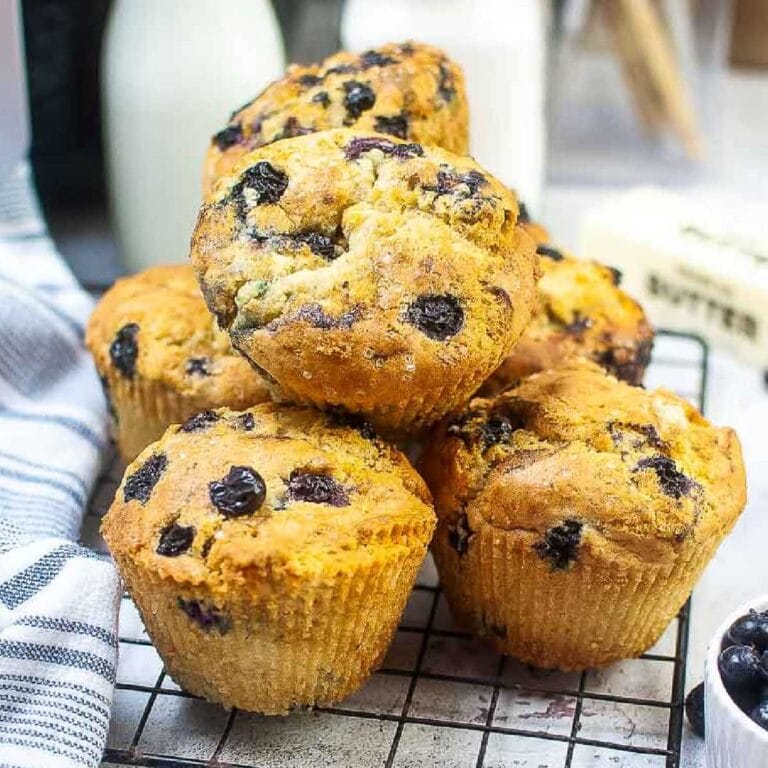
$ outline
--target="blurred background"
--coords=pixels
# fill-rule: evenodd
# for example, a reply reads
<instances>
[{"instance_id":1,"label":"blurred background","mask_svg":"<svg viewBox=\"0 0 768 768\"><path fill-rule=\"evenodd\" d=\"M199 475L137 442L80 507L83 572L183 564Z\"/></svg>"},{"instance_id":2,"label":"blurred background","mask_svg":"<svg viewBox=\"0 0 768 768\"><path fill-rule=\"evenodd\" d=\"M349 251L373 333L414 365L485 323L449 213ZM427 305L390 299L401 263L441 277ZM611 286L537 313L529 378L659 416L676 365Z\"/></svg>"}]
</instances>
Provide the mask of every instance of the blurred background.
<instances>
[{"instance_id":1,"label":"blurred background","mask_svg":"<svg viewBox=\"0 0 768 768\"><path fill-rule=\"evenodd\" d=\"M742 192L746 208L765 192L768 104L768 1L752 0L641 0L659 14L661 36L627 11L624 0L495 1L436 0L287 0L217 3L206 0L150 2L143 0L22 0L19 10L28 98L31 157L34 176L54 238L80 278L88 284L105 284L137 259L125 251L130 229L142 226L183 231L191 218L197 179L208 136L224 124L230 111L255 95L290 62L312 62L344 46L360 49L389 40L416 38L443 45L467 70L472 111L473 155L523 194L535 214L543 217L560 240L575 248L582 214L612 190L642 183L705 190ZM114 210L138 190L163 187L163 200L153 203L150 191L129 212ZM177 234L158 247L182 251ZM185 258L170 252L164 260ZM179 221L168 222L178 208Z\"/></svg>"}]
</instances>

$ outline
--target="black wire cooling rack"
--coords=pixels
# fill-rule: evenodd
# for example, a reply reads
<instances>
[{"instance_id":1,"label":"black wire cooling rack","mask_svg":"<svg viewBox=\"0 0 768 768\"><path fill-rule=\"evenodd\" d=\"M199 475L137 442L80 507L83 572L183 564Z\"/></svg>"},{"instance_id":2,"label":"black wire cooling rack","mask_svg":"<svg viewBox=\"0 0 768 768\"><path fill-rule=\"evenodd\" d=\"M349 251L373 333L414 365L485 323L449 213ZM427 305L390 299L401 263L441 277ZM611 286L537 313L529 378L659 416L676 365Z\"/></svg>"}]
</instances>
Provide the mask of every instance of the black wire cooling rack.
<instances>
[{"instance_id":1,"label":"black wire cooling rack","mask_svg":"<svg viewBox=\"0 0 768 768\"><path fill-rule=\"evenodd\" d=\"M454 627L430 560L421 572L387 658L362 691L333 708L321 708L280 718L265 718L234 710L228 712L182 691L166 674L129 598L123 597L120 625L120 660L112 726L103 766L254 768L318 768L323 765L344 768L452 768L592 768L680 768L689 612L688 603L651 652L604 670L570 673L536 671L494 652ZM647 384L666 386L705 408L709 352L703 340L691 335L660 330ZM111 467L95 496L89 528L94 531L119 482L119 467Z\"/></svg>"}]
</instances>

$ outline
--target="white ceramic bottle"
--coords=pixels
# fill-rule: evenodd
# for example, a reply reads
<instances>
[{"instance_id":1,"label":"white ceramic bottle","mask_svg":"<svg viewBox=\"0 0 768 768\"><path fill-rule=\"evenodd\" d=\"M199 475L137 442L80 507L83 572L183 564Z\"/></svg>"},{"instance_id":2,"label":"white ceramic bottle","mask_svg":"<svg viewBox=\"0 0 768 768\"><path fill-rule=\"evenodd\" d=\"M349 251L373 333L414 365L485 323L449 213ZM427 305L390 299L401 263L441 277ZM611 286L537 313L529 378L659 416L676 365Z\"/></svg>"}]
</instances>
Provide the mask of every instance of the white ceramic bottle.
<instances>
[{"instance_id":1,"label":"white ceramic bottle","mask_svg":"<svg viewBox=\"0 0 768 768\"><path fill-rule=\"evenodd\" d=\"M0 185L4 182L19 162L26 154L29 136L25 79L25 72L23 62L21 14L20 4L12 3L0 4L0 81Z\"/></svg>"},{"instance_id":2,"label":"white ceramic bottle","mask_svg":"<svg viewBox=\"0 0 768 768\"><path fill-rule=\"evenodd\" d=\"M211 135L226 124L229 114L259 92L270 81L279 76L285 65L281 36L269 0L115 0L106 32L102 69L102 85L106 156L112 214L125 264L132 272L152 264L184 260L188 254L189 239L200 203L202 163Z\"/></svg>"},{"instance_id":3,"label":"white ceramic bottle","mask_svg":"<svg viewBox=\"0 0 768 768\"><path fill-rule=\"evenodd\" d=\"M464 68L469 96L471 153L482 164L519 193L534 212L540 207L544 167L545 127L544 119L546 14L544 0L355 0L347 0L342 20L342 38L345 48L358 51L384 42L411 39L440 46Z\"/></svg>"}]
</instances>

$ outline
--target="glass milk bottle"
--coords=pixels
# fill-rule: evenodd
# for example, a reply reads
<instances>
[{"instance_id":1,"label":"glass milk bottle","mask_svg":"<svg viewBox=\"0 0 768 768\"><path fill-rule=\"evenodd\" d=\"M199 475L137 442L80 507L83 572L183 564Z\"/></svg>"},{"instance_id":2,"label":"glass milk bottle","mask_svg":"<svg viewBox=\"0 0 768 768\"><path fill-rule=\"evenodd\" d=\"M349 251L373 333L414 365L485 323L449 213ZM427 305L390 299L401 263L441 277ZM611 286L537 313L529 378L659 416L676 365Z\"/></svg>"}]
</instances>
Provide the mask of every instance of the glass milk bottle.
<instances>
[{"instance_id":1,"label":"glass milk bottle","mask_svg":"<svg viewBox=\"0 0 768 768\"><path fill-rule=\"evenodd\" d=\"M470 111L470 134L471 154L505 183L516 189L533 211L539 211L544 167L545 13L543 0L356 0L347 0L342 20L342 41L346 49L360 50L386 42L410 39L440 46L463 67L467 82Z\"/></svg>"},{"instance_id":2,"label":"glass milk bottle","mask_svg":"<svg viewBox=\"0 0 768 768\"><path fill-rule=\"evenodd\" d=\"M266 0L115 0L106 32L102 70L105 147L112 214L125 264L131 272L156 263L183 261L187 257L190 237L200 203L202 167L211 136L226 124L231 112L259 93L266 84L280 75L285 66L282 42L271 4Z\"/></svg>"}]
</instances>

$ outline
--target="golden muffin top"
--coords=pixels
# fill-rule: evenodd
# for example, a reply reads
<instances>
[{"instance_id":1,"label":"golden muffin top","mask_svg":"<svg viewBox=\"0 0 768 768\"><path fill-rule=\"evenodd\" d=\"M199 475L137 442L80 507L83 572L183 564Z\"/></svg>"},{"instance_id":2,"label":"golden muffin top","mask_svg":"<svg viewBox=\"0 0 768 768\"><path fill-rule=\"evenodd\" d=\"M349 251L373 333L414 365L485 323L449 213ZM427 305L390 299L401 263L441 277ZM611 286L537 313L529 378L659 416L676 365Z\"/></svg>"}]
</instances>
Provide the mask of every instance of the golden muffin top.
<instances>
[{"instance_id":1,"label":"golden muffin top","mask_svg":"<svg viewBox=\"0 0 768 768\"><path fill-rule=\"evenodd\" d=\"M666 390L649 391L621 382L587 360L574 360L556 369L535 374L495 397L473 399L462 414L440 425L426 449L422 473L434 494L438 518L462 529L465 537L483 525L541 532L543 554L556 559L568 556L568 546L590 537L621 546L640 557L652 559L675 547L729 529L745 504L745 477L738 438L731 429L714 427L690 404Z\"/></svg>"},{"instance_id":2,"label":"golden muffin top","mask_svg":"<svg viewBox=\"0 0 768 768\"><path fill-rule=\"evenodd\" d=\"M182 396L196 398L211 404L253 404L270 398L266 382L231 345L227 336L218 329L203 300L190 265L169 265L153 267L135 275L119 279L99 301L89 321L86 334L86 344L94 357L100 374L109 378L118 377L129 381L144 380L160 383Z\"/></svg>"},{"instance_id":3,"label":"golden muffin top","mask_svg":"<svg viewBox=\"0 0 768 768\"><path fill-rule=\"evenodd\" d=\"M539 302L532 321L513 350L481 390L481 394L491 394L532 373L553 367L572 357L582 356L592 360L618 378L633 384L640 384L651 357L653 342L653 331L640 305L619 287L621 275L616 269L594 262L577 259L558 249L540 245L538 249L542 274L538 284Z\"/></svg>"},{"instance_id":4,"label":"golden muffin top","mask_svg":"<svg viewBox=\"0 0 768 768\"><path fill-rule=\"evenodd\" d=\"M204 193L208 193L217 179L230 173L242 156L254 148L283 139L334 128L351 127L365 131L373 131L429 145L436 145L463 155L468 151L468 116L463 74L460 68L439 49L427 45L412 43L390 44L359 54L339 52L319 63L306 66L292 65L283 77L270 85L256 98L232 114L229 123L213 137L204 170Z\"/></svg>"},{"instance_id":5,"label":"golden muffin top","mask_svg":"<svg viewBox=\"0 0 768 768\"><path fill-rule=\"evenodd\" d=\"M494 370L527 325L534 300L537 260L532 239L516 224L518 209L514 194L469 158L375 134L338 129L274 143L249 153L231 176L221 179L201 209L190 251L207 303L240 351L293 392L309 386L327 401L355 411L356 394L374 392L395 408L399 387L425 392L462 377L476 377L475 388Z\"/></svg>"},{"instance_id":6,"label":"golden muffin top","mask_svg":"<svg viewBox=\"0 0 768 768\"><path fill-rule=\"evenodd\" d=\"M343 419L311 410L264 403L239 413L228 409L199 413L180 426L173 426L130 465L101 529L111 550L130 557L134 565L187 584L206 583L214 593L238 585L257 591L266 587L269 576L329 578L344 569L406 546L412 536L428 541L435 523L430 496L421 478L397 449L379 440L365 423L342 427Z\"/></svg>"}]
</instances>

